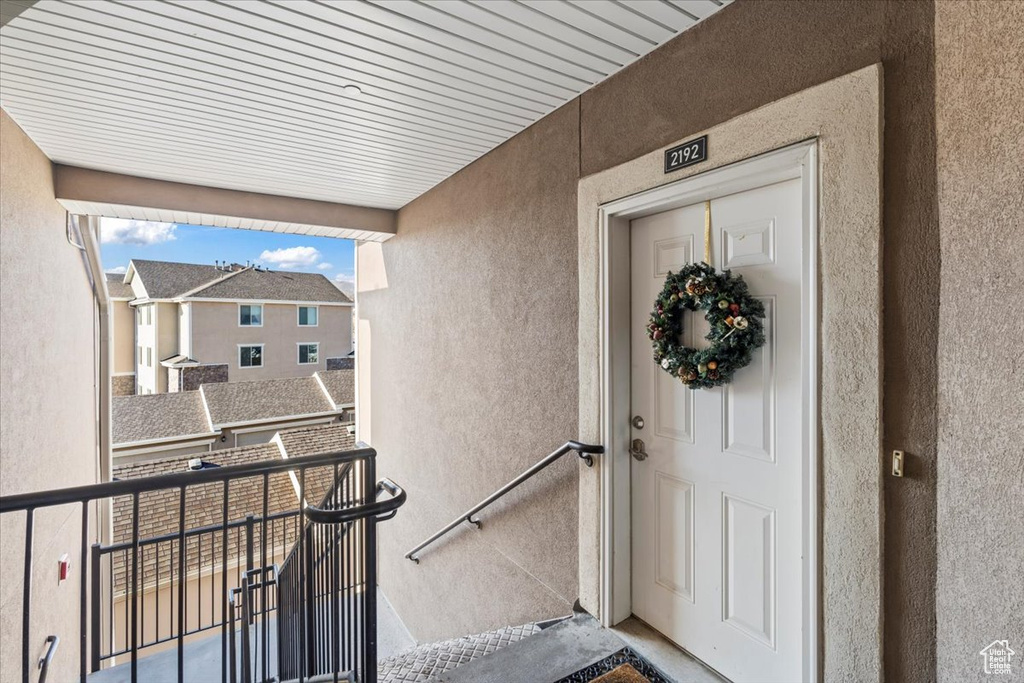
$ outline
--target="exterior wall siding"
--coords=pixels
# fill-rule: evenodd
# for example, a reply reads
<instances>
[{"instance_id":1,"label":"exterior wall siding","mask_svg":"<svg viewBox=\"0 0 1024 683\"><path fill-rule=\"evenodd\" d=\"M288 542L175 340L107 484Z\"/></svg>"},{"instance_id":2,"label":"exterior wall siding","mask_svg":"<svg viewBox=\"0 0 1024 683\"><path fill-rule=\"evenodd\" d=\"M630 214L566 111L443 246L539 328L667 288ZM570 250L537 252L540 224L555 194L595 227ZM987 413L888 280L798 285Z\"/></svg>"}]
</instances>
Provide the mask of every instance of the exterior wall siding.
<instances>
[{"instance_id":1,"label":"exterior wall siding","mask_svg":"<svg viewBox=\"0 0 1024 683\"><path fill-rule=\"evenodd\" d=\"M114 357L112 371L115 375L119 373L135 373L135 324L134 311L129 305L127 301L116 300L111 302L110 310L112 319L113 335L112 341Z\"/></svg>"},{"instance_id":2,"label":"exterior wall siding","mask_svg":"<svg viewBox=\"0 0 1024 683\"><path fill-rule=\"evenodd\" d=\"M351 329L350 306L320 306L317 327L299 327L297 304L264 304L262 327L241 327L238 323L238 304L234 302L192 302L192 321L193 358L205 364L228 364L230 382L309 376L318 370L326 370L326 358L347 355L351 350ZM263 366L259 368L239 368L238 345L247 343L263 344ZM298 343L319 342L319 362L315 364L298 364Z\"/></svg>"},{"instance_id":3,"label":"exterior wall siding","mask_svg":"<svg viewBox=\"0 0 1024 683\"><path fill-rule=\"evenodd\" d=\"M66 241L64 209L54 200L51 163L6 114L0 110L0 176L4 185L0 198L0 358L0 495L96 483L99 478L96 419L95 304L82 253ZM80 582L74 578L58 585L56 574L57 559L65 552L77 559L81 528L80 505L38 510L35 515L32 616L30 656L40 656L46 635L57 634L71 646L58 649L48 674L52 681L76 680ZM0 537L5 551L0 560L0 681L20 680L23 559L25 515L9 514L0 517Z\"/></svg>"}]
</instances>

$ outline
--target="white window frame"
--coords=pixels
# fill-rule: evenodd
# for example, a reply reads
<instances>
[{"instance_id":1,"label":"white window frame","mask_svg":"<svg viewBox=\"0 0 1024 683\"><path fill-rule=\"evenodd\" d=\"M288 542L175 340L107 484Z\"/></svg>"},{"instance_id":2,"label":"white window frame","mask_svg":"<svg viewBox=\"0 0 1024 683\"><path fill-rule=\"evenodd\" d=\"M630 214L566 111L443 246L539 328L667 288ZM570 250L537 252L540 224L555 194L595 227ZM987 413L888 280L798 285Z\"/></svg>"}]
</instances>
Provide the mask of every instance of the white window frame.
<instances>
[{"instance_id":1,"label":"white window frame","mask_svg":"<svg viewBox=\"0 0 1024 683\"><path fill-rule=\"evenodd\" d=\"M319 365L320 361L319 360L320 355L319 350L320 342L297 342L297 365ZM301 360L301 346L310 346L316 346L316 350L317 362L307 362L303 363Z\"/></svg>"},{"instance_id":2,"label":"white window frame","mask_svg":"<svg viewBox=\"0 0 1024 683\"><path fill-rule=\"evenodd\" d=\"M243 370L266 367L263 361L265 354L264 343L242 343L237 345L237 362L238 368ZM261 352L260 355L261 361L261 365L254 365L244 366L241 362L241 348L250 348L252 347L259 347Z\"/></svg>"},{"instance_id":3,"label":"white window frame","mask_svg":"<svg viewBox=\"0 0 1024 683\"><path fill-rule=\"evenodd\" d=\"M260 303L248 303L242 304L241 302L238 306L236 320L238 327L242 328L259 327L263 327L265 308L264 304ZM251 307L260 307L260 322L258 325L250 324L242 324L241 309L244 306Z\"/></svg>"},{"instance_id":4,"label":"white window frame","mask_svg":"<svg viewBox=\"0 0 1024 683\"><path fill-rule=\"evenodd\" d=\"M319 319L319 306L315 305L303 305L301 304L296 306L297 326L302 327L318 327ZM310 325L301 323L301 310L304 308L309 308L314 309L317 323Z\"/></svg>"}]
</instances>

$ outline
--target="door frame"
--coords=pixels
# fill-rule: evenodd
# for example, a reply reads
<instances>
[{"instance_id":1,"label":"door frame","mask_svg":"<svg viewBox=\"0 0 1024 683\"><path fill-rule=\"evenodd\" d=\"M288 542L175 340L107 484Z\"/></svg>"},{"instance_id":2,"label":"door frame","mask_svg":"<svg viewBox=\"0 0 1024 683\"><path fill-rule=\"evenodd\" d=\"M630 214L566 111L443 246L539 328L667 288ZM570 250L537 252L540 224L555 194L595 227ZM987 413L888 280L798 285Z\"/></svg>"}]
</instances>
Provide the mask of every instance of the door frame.
<instances>
[{"instance_id":1,"label":"door frame","mask_svg":"<svg viewBox=\"0 0 1024 683\"><path fill-rule=\"evenodd\" d=\"M602 442L606 445L611 465L601 468L600 522L601 526L600 554L601 620L607 628L631 615L631 461L628 451L631 413L630 302L630 223L633 219L791 179L801 179L803 220L801 282L801 335L809 352L802 362L802 418L806 428L803 438L801 547L803 558L803 594L805 601L802 617L804 680L812 680L818 671L819 595L820 560L819 555L819 411L818 218L818 146L815 138L600 205L598 223L601 330L600 349ZM713 235L713 248L722 248Z\"/></svg>"}]
</instances>

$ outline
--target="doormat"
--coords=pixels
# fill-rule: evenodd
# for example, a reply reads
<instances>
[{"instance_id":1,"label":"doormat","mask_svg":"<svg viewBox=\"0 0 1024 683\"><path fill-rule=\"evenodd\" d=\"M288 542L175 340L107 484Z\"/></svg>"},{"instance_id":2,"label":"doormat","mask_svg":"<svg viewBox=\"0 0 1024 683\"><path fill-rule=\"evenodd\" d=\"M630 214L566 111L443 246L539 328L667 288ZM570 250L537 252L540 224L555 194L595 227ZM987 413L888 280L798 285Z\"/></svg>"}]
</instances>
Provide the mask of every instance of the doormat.
<instances>
[{"instance_id":1,"label":"doormat","mask_svg":"<svg viewBox=\"0 0 1024 683\"><path fill-rule=\"evenodd\" d=\"M672 683L671 679L665 676L630 648L626 647L609 656L557 681L557 683L664 683Z\"/></svg>"}]
</instances>

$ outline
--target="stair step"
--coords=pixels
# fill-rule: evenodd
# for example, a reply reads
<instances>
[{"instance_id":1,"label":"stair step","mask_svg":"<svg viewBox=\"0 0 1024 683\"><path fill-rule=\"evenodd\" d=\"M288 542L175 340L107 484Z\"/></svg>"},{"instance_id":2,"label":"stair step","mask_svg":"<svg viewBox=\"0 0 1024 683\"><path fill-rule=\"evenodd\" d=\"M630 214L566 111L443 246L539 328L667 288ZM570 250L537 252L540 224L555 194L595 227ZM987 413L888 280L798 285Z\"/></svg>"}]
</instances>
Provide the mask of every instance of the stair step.
<instances>
[{"instance_id":1,"label":"stair step","mask_svg":"<svg viewBox=\"0 0 1024 683\"><path fill-rule=\"evenodd\" d=\"M407 651L382 660L378 664L378 683L425 683L446 672L497 651L542 631L537 622L518 626L511 626L483 633L466 636L440 642L421 645Z\"/></svg>"},{"instance_id":2,"label":"stair step","mask_svg":"<svg viewBox=\"0 0 1024 683\"><path fill-rule=\"evenodd\" d=\"M453 670L442 672L436 680L445 683L552 683L612 654L625 647L625 643L609 630L603 629L595 619L584 612L578 612L571 618L560 622L531 637Z\"/></svg>"}]
</instances>

